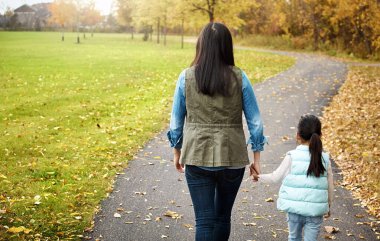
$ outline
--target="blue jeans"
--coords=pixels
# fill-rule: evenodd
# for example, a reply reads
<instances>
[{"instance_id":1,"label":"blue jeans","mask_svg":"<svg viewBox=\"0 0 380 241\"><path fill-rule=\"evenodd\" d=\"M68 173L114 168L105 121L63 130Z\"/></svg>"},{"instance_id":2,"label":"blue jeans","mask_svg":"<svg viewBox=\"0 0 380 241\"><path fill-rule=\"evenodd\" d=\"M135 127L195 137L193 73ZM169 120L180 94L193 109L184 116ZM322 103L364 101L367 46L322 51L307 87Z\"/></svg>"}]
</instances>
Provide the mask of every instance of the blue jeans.
<instances>
[{"instance_id":1,"label":"blue jeans","mask_svg":"<svg viewBox=\"0 0 380 241\"><path fill-rule=\"evenodd\" d=\"M287 218L289 230L289 241L301 241L302 239L302 229L304 233L304 241L317 241L320 230L321 225L323 221L323 216L314 217L304 216L292 213L288 213Z\"/></svg>"},{"instance_id":2,"label":"blue jeans","mask_svg":"<svg viewBox=\"0 0 380 241\"><path fill-rule=\"evenodd\" d=\"M205 170L196 166L186 165L185 172L188 186L193 204L196 224L196 230L195 241L227 241L230 235L231 223L231 213L234 202L244 175L244 168L238 169L227 169L216 171L211 171Z\"/></svg>"}]
</instances>

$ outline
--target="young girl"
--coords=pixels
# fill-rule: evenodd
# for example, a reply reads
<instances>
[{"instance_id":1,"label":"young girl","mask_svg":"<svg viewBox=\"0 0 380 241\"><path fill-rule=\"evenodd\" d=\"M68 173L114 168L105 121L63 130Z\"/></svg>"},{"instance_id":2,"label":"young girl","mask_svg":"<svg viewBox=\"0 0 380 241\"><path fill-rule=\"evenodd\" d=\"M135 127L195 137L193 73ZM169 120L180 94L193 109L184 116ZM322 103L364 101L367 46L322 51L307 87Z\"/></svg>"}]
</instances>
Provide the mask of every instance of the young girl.
<instances>
[{"instance_id":1,"label":"young girl","mask_svg":"<svg viewBox=\"0 0 380 241\"><path fill-rule=\"evenodd\" d=\"M295 241L302 240L302 230L304 231L304 241L316 241L318 237L324 214L330 216L330 208L333 192L333 176L328 154L322 151L321 132L321 122L315 115L306 115L301 117L298 126L298 131L296 136L298 145L296 149L288 152L286 156L280 165L273 173L267 174L258 174L254 172L252 174L254 178L264 182L278 182L283 180L279 193L279 197L277 201L277 207L279 210L286 211L289 230L289 241Z\"/></svg>"}]
</instances>

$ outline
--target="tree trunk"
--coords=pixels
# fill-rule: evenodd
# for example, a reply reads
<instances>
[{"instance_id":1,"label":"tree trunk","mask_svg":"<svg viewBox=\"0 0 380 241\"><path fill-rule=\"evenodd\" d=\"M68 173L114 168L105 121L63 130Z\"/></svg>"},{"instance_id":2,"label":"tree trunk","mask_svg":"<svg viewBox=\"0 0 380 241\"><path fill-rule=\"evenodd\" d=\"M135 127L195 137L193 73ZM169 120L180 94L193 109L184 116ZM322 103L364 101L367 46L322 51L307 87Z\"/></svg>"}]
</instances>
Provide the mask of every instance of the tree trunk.
<instances>
[{"instance_id":1,"label":"tree trunk","mask_svg":"<svg viewBox=\"0 0 380 241\"><path fill-rule=\"evenodd\" d=\"M209 18L210 22L214 22L215 18L214 20L214 13L210 11L209 14Z\"/></svg>"},{"instance_id":2,"label":"tree trunk","mask_svg":"<svg viewBox=\"0 0 380 241\"><path fill-rule=\"evenodd\" d=\"M181 33L181 49L185 48L184 47L184 18L182 18Z\"/></svg>"},{"instance_id":3,"label":"tree trunk","mask_svg":"<svg viewBox=\"0 0 380 241\"><path fill-rule=\"evenodd\" d=\"M314 40L313 47L314 50L318 50L319 36L319 30L317 25L315 21L313 24L314 25L313 29L314 27L313 32L313 36Z\"/></svg>"},{"instance_id":4,"label":"tree trunk","mask_svg":"<svg viewBox=\"0 0 380 241\"><path fill-rule=\"evenodd\" d=\"M163 29L164 31L163 30L164 38L164 46L166 46L166 38L167 30L166 21L166 17L165 15L164 21L164 25Z\"/></svg>"},{"instance_id":5,"label":"tree trunk","mask_svg":"<svg viewBox=\"0 0 380 241\"><path fill-rule=\"evenodd\" d=\"M313 49L314 51L318 50L319 36L318 19L318 18L315 13L312 13L313 32ZM314 8L312 8L312 11L314 11Z\"/></svg>"},{"instance_id":6,"label":"tree trunk","mask_svg":"<svg viewBox=\"0 0 380 241\"><path fill-rule=\"evenodd\" d=\"M131 26L131 38L133 41L134 37L134 28L135 27Z\"/></svg>"},{"instance_id":7,"label":"tree trunk","mask_svg":"<svg viewBox=\"0 0 380 241\"><path fill-rule=\"evenodd\" d=\"M64 32L62 32L61 40L64 41Z\"/></svg>"},{"instance_id":8,"label":"tree trunk","mask_svg":"<svg viewBox=\"0 0 380 241\"><path fill-rule=\"evenodd\" d=\"M153 25L150 25L150 34L149 32L150 36L150 41L153 41L152 34L153 36Z\"/></svg>"},{"instance_id":9,"label":"tree trunk","mask_svg":"<svg viewBox=\"0 0 380 241\"><path fill-rule=\"evenodd\" d=\"M158 18L157 21L157 44L161 43L160 42L160 18Z\"/></svg>"}]
</instances>

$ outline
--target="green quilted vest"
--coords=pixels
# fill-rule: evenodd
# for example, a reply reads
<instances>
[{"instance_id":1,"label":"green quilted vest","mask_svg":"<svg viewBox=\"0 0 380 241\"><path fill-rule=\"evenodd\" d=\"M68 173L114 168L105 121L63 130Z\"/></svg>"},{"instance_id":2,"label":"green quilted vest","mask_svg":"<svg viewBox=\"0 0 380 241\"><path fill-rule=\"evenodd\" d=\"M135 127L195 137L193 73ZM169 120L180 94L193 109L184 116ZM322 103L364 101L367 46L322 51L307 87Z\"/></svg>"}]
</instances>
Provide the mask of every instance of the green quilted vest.
<instances>
[{"instance_id":1,"label":"green quilted vest","mask_svg":"<svg viewBox=\"0 0 380 241\"><path fill-rule=\"evenodd\" d=\"M217 94L212 97L203 94L197 91L194 66L186 70L185 80L186 92L185 91L187 114L183 137L183 143L180 162L182 164L210 167L218 167L222 166L237 167L248 165L249 161L242 122L242 71L236 67L232 68L238 78L230 85L231 91L231 96L225 97Z\"/></svg>"}]
</instances>

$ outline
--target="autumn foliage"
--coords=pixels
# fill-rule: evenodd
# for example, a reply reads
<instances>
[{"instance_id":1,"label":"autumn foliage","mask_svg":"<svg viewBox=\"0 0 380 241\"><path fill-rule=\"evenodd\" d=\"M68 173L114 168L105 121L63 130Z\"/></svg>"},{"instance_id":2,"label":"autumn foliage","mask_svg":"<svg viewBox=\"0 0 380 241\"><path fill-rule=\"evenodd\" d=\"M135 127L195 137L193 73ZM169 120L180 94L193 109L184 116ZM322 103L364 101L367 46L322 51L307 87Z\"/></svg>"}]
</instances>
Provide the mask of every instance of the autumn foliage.
<instances>
[{"instance_id":1,"label":"autumn foliage","mask_svg":"<svg viewBox=\"0 0 380 241\"><path fill-rule=\"evenodd\" d=\"M93 26L102 21L102 17L99 11L95 9L95 5L94 2L90 2L87 4L78 4L81 2L70 0L54 0L49 6L49 11L51 12L51 16L49 20L50 24L54 25L58 25L60 27L65 28L72 27L80 25L87 26Z\"/></svg>"},{"instance_id":2,"label":"autumn foliage","mask_svg":"<svg viewBox=\"0 0 380 241\"><path fill-rule=\"evenodd\" d=\"M380 25L378 24L380 20L380 2L375 0L308 0L255 0L254 3L248 11L242 13L242 17L245 21L244 30L252 34L260 34L274 36L281 36L286 39L290 39L291 45L296 48L305 48L310 45L314 50L327 49L341 50L363 58L374 56L379 58L380 48Z\"/></svg>"},{"instance_id":3,"label":"autumn foliage","mask_svg":"<svg viewBox=\"0 0 380 241\"><path fill-rule=\"evenodd\" d=\"M233 31L235 36L263 35L269 37L279 37L289 42L291 47L301 49L340 51L364 58L380 58L380 1L376 0L253 0L167 0L154 1L145 0L117 0L119 10L117 14L123 25L131 26L156 25L159 20L168 28L173 30L180 25L180 18L185 20L185 28L192 33L198 33L200 28L209 21L220 21L226 23Z\"/></svg>"},{"instance_id":4,"label":"autumn foliage","mask_svg":"<svg viewBox=\"0 0 380 241\"><path fill-rule=\"evenodd\" d=\"M380 67L356 67L351 70L345 83L341 88L338 95L334 97L330 106L325 109L323 118L324 128L323 132L325 145L335 161L343 172L343 178L341 185L352 191L354 197L359 198L370 214L380 218L380 136L380 94L379 90L380 82Z\"/></svg>"}]
</instances>

